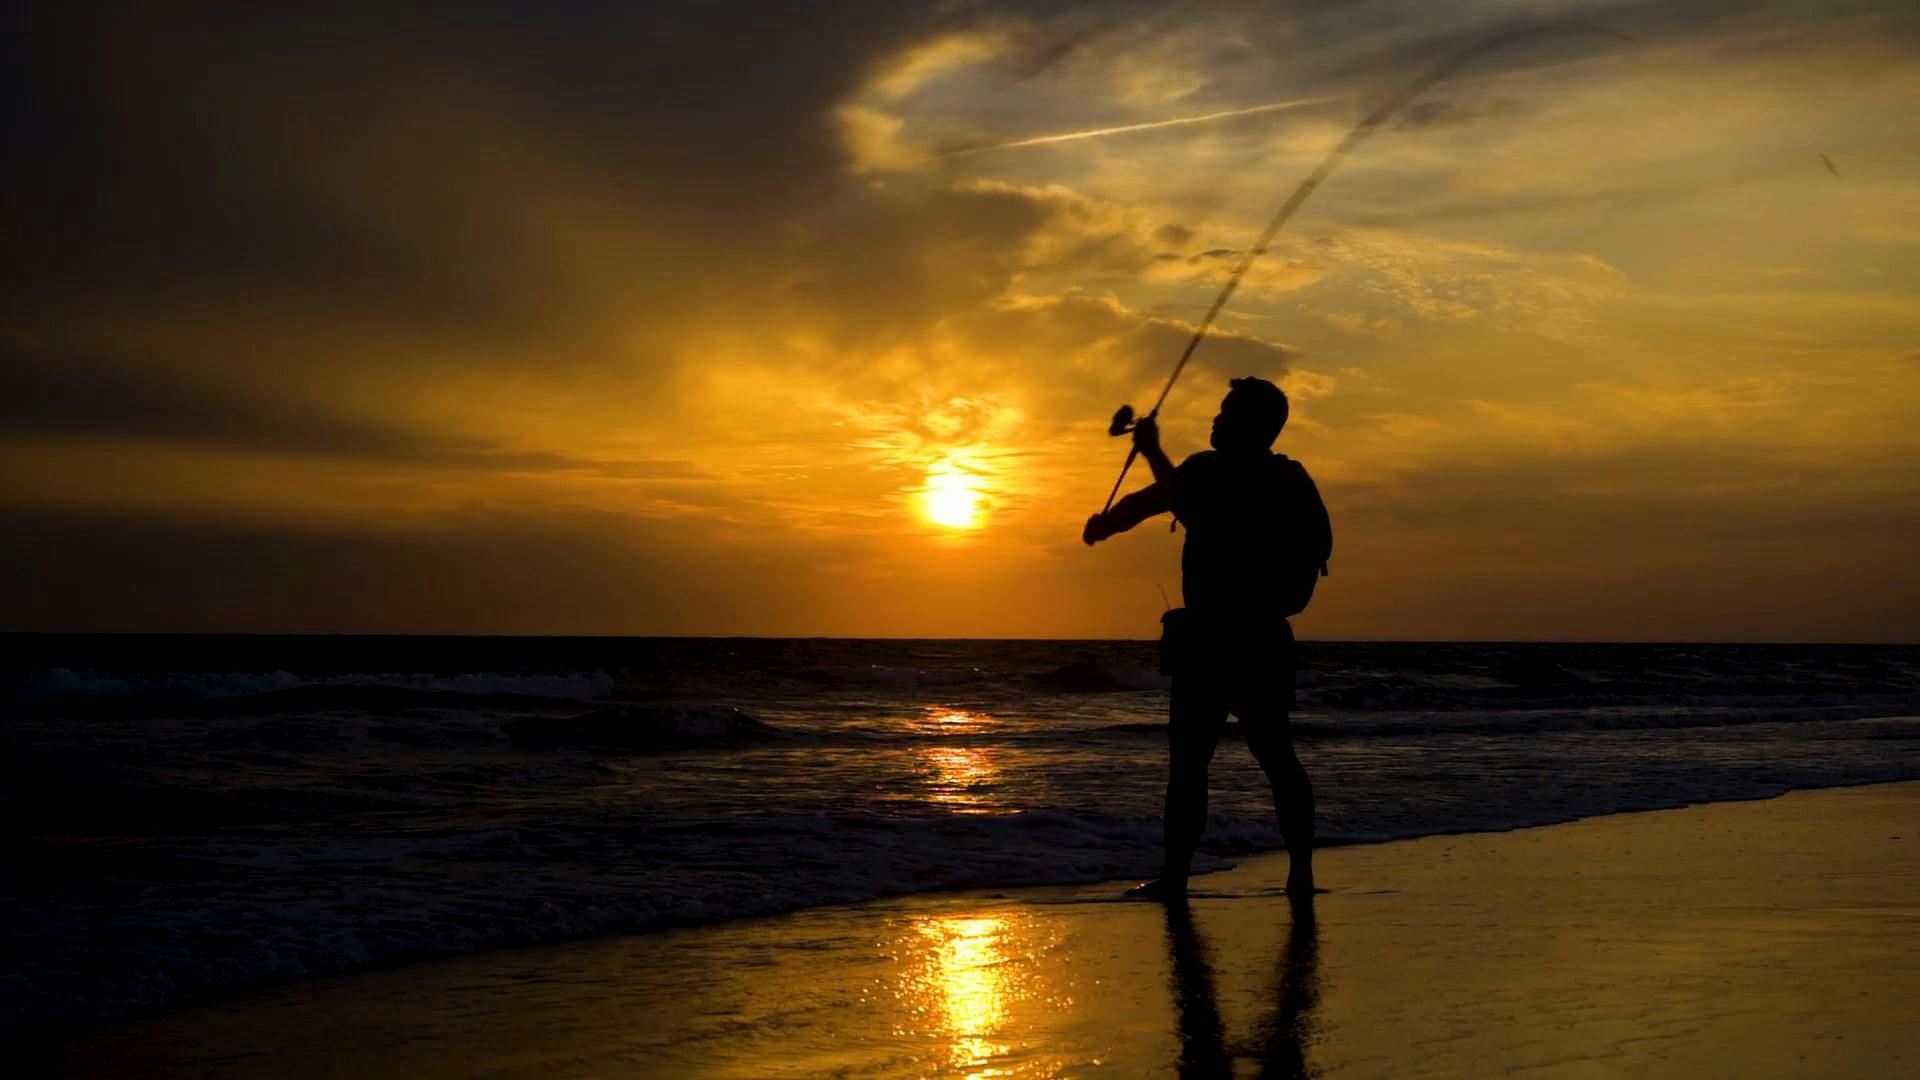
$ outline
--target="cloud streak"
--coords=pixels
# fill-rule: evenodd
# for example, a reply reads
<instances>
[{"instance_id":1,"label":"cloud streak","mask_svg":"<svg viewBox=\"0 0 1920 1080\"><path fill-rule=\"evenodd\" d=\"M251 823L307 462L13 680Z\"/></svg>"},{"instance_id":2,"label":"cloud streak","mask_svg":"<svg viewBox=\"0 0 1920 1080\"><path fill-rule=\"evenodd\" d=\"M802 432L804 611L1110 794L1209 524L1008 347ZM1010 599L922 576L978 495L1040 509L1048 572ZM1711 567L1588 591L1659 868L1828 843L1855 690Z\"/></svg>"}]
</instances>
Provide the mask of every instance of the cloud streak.
<instances>
[{"instance_id":1,"label":"cloud streak","mask_svg":"<svg viewBox=\"0 0 1920 1080\"><path fill-rule=\"evenodd\" d=\"M1155 121L1141 122L1033 137L951 151L937 156L941 158L960 158L1007 150L1064 143L1218 122L1224 120L1293 110L1334 100L1329 98L1302 98Z\"/></svg>"}]
</instances>

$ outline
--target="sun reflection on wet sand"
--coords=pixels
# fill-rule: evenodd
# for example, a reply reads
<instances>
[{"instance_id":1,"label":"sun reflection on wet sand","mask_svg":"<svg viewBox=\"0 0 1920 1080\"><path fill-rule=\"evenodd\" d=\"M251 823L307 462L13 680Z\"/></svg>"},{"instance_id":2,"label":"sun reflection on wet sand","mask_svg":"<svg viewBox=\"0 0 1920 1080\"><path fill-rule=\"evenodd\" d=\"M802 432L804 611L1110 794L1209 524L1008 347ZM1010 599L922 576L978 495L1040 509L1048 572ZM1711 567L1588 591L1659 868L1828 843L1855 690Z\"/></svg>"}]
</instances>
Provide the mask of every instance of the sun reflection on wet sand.
<instances>
[{"instance_id":1,"label":"sun reflection on wet sand","mask_svg":"<svg viewBox=\"0 0 1920 1080\"><path fill-rule=\"evenodd\" d=\"M1004 920L988 917L950 920L921 931L940 940L936 954L947 1027L953 1042L952 1055L955 1066L970 1067L983 1065L993 1057L1005 1053L1009 1048L990 1039L1006 1021L1008 987L999 936L1005 928ZM992 1075L1002 1070L984 1069L973 1075Z\"/></svg>"},{"instance_id":2,"label":"sun reflection on wet sand","mask_svg":"<svg viewBox=\"0 0 1920 1080\"><path fill-rule=\"evenodd\" d=\"M970 1078L1012 1076L1023 1071L1004 1033L1015 1005L1034 999L1038 993L1015 947L1020 934L1014 918L995 915L933 917L918 920L913 927L920 959L903 977L903 996L913 1003L913 1012L928 1022L927 1034L946 1041L949 1066ZM1045 1003L1060 1006L1071 1005L1071 997Z\"/></svg>"}]
</instances>

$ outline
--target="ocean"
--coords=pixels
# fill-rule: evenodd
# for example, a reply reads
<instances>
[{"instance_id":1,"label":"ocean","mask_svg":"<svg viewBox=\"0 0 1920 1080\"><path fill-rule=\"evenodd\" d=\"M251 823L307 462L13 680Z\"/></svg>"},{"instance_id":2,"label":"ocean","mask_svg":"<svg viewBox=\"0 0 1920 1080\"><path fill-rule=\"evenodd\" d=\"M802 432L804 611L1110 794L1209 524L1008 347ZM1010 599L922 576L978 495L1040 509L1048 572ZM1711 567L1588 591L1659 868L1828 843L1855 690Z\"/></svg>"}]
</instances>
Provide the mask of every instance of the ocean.
<instances>
[{"instance_id":1,"label":"ocean","mask_svg":"<svg viewBox=\"0 0 1920 1080\"><path fill-rule=\"evenodd\" d=\"M1144 878L1157 869L1166 692L1151 642L7 635L0 638L0 844L0 1013L9 1028L89 1022L268 982L484 949L735 918L920 891ZM1301 642L1296 744L1316 787L1320 838L1329 844L1550 824L1592 815L1920 777L1920 648L1905 646L1357 643ZM1262 776L1231 730L1214 762L1209 828L1198 870L1281 845Z\"/></svg>"}]
</instances>

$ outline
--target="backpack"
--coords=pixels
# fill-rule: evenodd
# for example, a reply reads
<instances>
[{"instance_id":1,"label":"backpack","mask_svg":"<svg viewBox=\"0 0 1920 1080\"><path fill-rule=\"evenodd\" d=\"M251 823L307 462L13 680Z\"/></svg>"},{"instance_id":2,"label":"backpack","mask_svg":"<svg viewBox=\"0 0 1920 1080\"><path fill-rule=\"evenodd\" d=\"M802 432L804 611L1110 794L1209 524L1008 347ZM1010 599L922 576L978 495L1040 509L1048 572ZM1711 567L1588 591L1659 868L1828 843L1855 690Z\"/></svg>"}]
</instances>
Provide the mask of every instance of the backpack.
<instances>
[{"instance_id":1,"label":"backpack","mask_svg":"<svg viewBox=\"0 0 1920 1080\"><path fill-rule=\"evenodd\" d=\"M1280 535L1277 540L1276 558L1280 565L1278 602L1282 616L1290 617L1304 611L1310 602L1319 578L1327 576L1332 544L1330 518L1316 485L1302 465L1282 455L1275 455L1282 470L1280 506L1277 518Z\"/></svg>"},{"instance_id":2,"label":"backpack","mask_svg":"<svg viewBox=\"0 0 1920 1080\"><path fill-rule=\"evenodd\" d=\"M1292 617L1306 608L1331 553L1331 524L1316 486L1302 465L1280 454L1246 455L1206 450L1189 457L1177 470L1172 505L1177 523L1189 528L1189 540L1182 554L1183 582L1192 601L1196 579L1205 581L1206 606L1234 608L1263 619ZM1205 549L1197 549L1195 538L1205 535Z\"/></svg>"}]
</instances>

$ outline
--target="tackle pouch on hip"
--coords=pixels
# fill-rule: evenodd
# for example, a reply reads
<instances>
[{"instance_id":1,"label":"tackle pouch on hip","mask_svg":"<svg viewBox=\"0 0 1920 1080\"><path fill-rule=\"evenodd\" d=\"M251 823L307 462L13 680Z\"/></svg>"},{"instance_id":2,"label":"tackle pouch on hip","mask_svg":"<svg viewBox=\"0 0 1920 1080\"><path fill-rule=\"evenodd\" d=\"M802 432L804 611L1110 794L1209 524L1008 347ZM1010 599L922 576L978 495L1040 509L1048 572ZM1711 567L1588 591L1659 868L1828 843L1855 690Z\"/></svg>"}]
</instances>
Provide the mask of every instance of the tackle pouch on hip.
<instances>
[{"instance_id":1,"label":"tackle pouch on hip","mask_svg":"<svg viewBox=\"0 0 1920 1080\"><path fill-rule=\"evenodd\" d=\"M1192 619L1185 607L1167 610L1161 617L1162 631L1158 648L1160 674L1175 676L1190 668L1192 651L1195 645Z\"/></svg>"}]
</instances>

